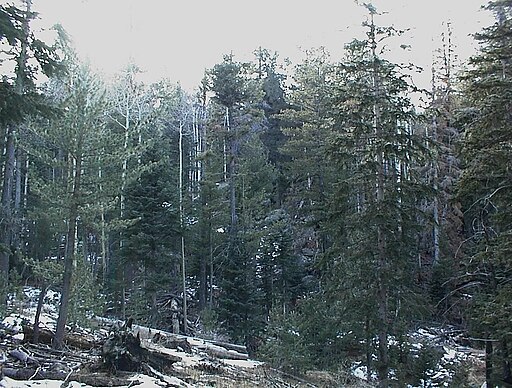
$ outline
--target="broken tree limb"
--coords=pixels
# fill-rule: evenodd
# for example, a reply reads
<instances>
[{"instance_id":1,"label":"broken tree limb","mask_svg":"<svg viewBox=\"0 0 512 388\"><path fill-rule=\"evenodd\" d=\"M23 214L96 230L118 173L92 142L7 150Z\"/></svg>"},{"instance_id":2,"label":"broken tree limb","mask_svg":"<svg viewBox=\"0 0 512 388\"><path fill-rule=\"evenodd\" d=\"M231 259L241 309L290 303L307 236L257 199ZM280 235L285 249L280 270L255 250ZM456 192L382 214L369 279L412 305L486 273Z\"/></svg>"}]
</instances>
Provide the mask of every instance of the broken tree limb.
<instances>
[{"instance_id":1,"label":"broken tree limb","mask_svg":"<svg viewBox=\"0 0 512 388\"><path fill-rule=\"evenodd\" d=\"M39 364L39 362L25 351L24 350L20 348L10 350L8 355L26 364Z\"/></svg>"}]
</instances>

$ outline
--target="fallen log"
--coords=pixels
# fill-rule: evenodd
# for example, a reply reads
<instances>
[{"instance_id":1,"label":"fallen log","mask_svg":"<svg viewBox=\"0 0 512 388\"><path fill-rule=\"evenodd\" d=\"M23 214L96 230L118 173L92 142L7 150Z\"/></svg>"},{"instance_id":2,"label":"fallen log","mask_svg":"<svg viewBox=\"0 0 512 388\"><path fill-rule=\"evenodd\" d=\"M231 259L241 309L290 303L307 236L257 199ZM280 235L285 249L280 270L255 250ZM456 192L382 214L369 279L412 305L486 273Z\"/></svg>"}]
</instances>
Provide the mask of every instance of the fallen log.
<instances>
[{"instance_id":1,"label":"fallen log","mask_svg":"<svg viewBox=\"0 0 512 388\"><path fill-rule=\"evenodd\" d=\"M39 364L39 362L24 350L19 348L18 348L10 350L8 355L26 364Z\"/></svg>"},{"instance_id":2,"label":"fallen log","mask_svg":"<svg viewBox=\"0 0 512 388\"><path fill-rule=\"evenodd\" d=\"M70 332L66 334L64 338L64 342L67 346L83 350L90 350L100 346L97 340L91 337L86 337L82 335L75 334ZM38 335L38 343L41 343L51 345L53 341L54 334L51 330L45 329L40 328ZM34 339L34 330L32 326L24 325L23 327L24 341L33 343Z\"/></svg>"},{"instance_id":3,"label":"fallen log","mask_svg":"<svg viewBox=\"0 0 512 388\"><path fill-rule=\"evenodd\" d=\"M32 368L3 368L3 374L7 377L16 380L59 380L69 382L75 381L84 384L96 387L129 386L139 385L141 382L132 380L126 377L114 376L103 373L88 373L76 372L72 373L52 370L46 370L39 368Z\"/></svg>"},{"instance_id":4,"label":"fallen log","mask_svg":"<svg viewBox=\"0 0 512 388\"><path fill-rule=\"evenodd\" d=\"M249 358L248 354L240 353L234 350L230 350L216 345L205 343L204 347L198 347L204 349L208 355L217 358L221 359L238 360L248 360Z\"/></svg>"},{"instance_id":5,"label":"fallen log","mask_svg":"<svg viewBox=\"0 0 512 388\"><path fill-rule=\"evenodd\" d=\"M148 364L153 367L161 370L167 368L173 364L182 361L181 357L153 348L149 349L144 347L147 352L148 356Z\"/></svg>"},{"instance_id":6,"label":"fallen log","mask_svg":"<svg viewBox=\"0 0 512 388\"><path fill-rule=\"evenodd\" d=\"M134 325L134 331L142 338L150 338L155 342L164 344L165 345L170 344L171 348L175 344L181 344L186 346L183 341L187 341L190 348L197 348L201 350L212 349L212 356L215 356L215 353L219 354L221 353L226 356L221 358L239 359L244 360L249 358L246 347L243 345L232 344L224 342L184 336L159 330L154 331L153 335L151 329L138 325ZM218 348L224 348L224 351L223 351ZM154 341L155 336L158 340Z\"/></svg>"},{"instance_id":7,"label":"fallen log","mask_svg":"<svg viewBox=\"0 0 512 388\"><path fill-rule=\"evenodd\" d=\"M187 338L179 338L166 336L166 335L159 332L156 332L152 339L152 342L160 344L168 348L175 349L188 353L192 353L192 345L188 342Z\"/></svg>"},{"instance_id":8,"label":"fallen log","mask_svg":"<svg viewBox=\"0 0 512 388\"><path fill-rule=\"evenodd\" d=\"M232 344L230 343L223 342L212 340L204 340L206 341L213 344L214 345L220 346L229 350L233 350L238 352L241 353L247 353L247 349L245 345Z\"/></svg>"},{"instance_id":9,"label":"fallen log","mask_svg":"<svg viewBox=\"0 0 512 388\"><path fill-rule=\"evenodd\" d=\"M4 367L2 371L3 371L4 376L17 380L40 380L44 379L59 380L64 380L69 373L63 372L64 371L45 370L39 367L26 367L22 368Z\"/></svg>"}]
</instances>

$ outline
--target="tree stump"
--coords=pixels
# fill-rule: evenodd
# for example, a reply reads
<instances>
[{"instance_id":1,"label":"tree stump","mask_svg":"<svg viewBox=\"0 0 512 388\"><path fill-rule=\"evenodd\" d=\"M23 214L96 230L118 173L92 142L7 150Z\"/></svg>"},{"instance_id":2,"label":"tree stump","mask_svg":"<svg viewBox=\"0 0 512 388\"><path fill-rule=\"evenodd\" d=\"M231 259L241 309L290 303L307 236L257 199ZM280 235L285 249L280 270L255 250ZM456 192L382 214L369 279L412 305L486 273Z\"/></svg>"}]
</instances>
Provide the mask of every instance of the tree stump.
<instances>
[{"instance_id":1,"label":"tree stump","mask_svg":"<svg viewBox=\"0 0 512 388\"><path fill-rule=\"evenodd\" d=\"M129 371L133 372L141 370L142 364L147 361L148 355L148 351L141 347L141 342L139 336L134 336L131 332L122 330L114 332L105 342L102 349L102 356L104 364L108 369L114 372L119 371Z\"/></svg>"}]
</instances>

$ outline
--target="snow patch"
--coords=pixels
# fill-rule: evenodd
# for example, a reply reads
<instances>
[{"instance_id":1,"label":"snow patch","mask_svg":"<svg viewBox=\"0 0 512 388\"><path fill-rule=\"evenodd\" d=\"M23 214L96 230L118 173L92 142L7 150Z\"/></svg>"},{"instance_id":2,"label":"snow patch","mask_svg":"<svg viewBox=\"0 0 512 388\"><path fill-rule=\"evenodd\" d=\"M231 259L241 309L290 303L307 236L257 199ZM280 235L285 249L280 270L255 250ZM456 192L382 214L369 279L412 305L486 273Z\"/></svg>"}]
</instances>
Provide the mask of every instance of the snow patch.
<instances>
[{"instance_id":1,"label":"snow patch","mask_svg":"<svg viewBox=\"0 0 512 388\"><path fill-rule=\"evenodd\" d=\"M222 362L227 365L245 368L249 369L253 369L258 367L264 364L263 362L252 360L237 360L221 359Z\"/></svg>"}]
</instances>

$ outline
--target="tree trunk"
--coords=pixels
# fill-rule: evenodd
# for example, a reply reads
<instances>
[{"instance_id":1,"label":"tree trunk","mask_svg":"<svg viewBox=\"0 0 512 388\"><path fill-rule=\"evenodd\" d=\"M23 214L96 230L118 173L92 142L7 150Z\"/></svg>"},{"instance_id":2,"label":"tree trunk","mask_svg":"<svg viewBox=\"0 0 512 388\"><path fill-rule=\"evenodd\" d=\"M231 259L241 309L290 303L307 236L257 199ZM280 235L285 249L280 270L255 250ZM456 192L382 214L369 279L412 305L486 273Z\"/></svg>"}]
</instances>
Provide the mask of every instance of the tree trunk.
<instances>
[{"instance_id":1,"label":"tree trunk","mask_svg":"<svg viewBox=\"0 0 512 388\"><path fill-rule=\"evenodd\" d=\"M67 320L69 303L71 291L72 276L75 256L76 237L78 214L78 208L80 196L81 184L82 163L81 146L79 145L77 154L75 164L72 168L72 181L73 187L68 222L68 228L66 242L66 247L64 259L64 270L59 313L53 347L56 349L62 349L65 332L65 327Z\"/></svg>"},{"instance_id":2,"label":"tree trunk","mask_svg":"<svg viewBox=\"0 0 512 388\"><path fill-rule=\"evenodd\" d=\"M485 344L485 369L486 383L486 387L494 387L493 382L493 345L492 341L488 340L487 340Z\"/></svg>"},{"instance_id":3,"label":"tree trunk","mask_svg":"<svg viewBox=\"0 0 512 388\"><path fill-rule=\"evenodd\" d=\"M508 342L505 338L502 342L501 348L502 366L502 379L504 383L508 386L512 386L512 378L511 361L509 357L508 344Z\"/></svg>"},{"instance_id":4,"label":"tree trunk","mask_svg":"<svg viewBox=\"0 0 512 388\"><path fill-rule=\"evenodd\" d=\"M12 228L12 201L14 177L15 157L15 129L10 125L7 129L6 158L4 169L2 197L1 202L0 239L0 278L2 285L0 288L0 304L5 305L7 298L7 287L9 279L9 263L11 252Z\"/></svg>"},{"instance_id":5,"label":"tree trunk","mask_svg":"<svg viewBox=\"0 0 512 388\"><path fill-rule=\"evenodd\" d=\"M236 198L236 184L235 180L236 174L237 139L235 133L232 133L230 113L230 109L226 107L226 119L227 131L229 139L229 160L227 164L228 168L229 193L231 224L230 236L233 240L236 236L237 221Z\"/></svg>"},{"instance_id":6,"label":"tree trunk","mask_svg":"<svg viewBox=\"0 0 512 388\"><path fill-rule=\"evenodd\" d=\"M184 226L184 220L183 179L183 169L184 171L183 162L183 123L184 122L180 121L179 128L179 207L180 217L181 239L181 257L182 281L183 303L183 326L184 332L186 335L188 331L187 324L187 301L186 278L186 264L185 249Z\"/></svg>"},{"instance_id":7,"label":"tree trunk","mask_svg":"<svg viewBox=\"0 0 512 388\"><path fill-rule=\"evenodd\" d=\"M40 327L39 328L40 318L41 314L44 303L44 299L46 295L49 288L49 286L44 286L46 287L41 287L41 290L38 298L38 302L35 315L33 329L33 337L32 342L36 345L39 341Z\"/></svg>"},{"instance_id":8,"label":"tree trunk","mask_svg":"<svg viewBox=\"0 0 512 388\"><path fill-rule=\"evenodd\" d=\"M383 226L379 224L377 227L377 238L378 260L377 267L377 299L378 331L377 335L378 339L378 370L379 387L384 388L389 386L388 320L388 299L387 270L388 264L387 245ZM373 93L375 101L373 107L373 130L377 140L383 136L380 120L380 107L377 102L379 95L379 75L376 50L377 45L376 38L375 26L373 18L374 14L371 12L370 36L371 42L373 63L372 84ZM377 208L383 205L385 200L385 179L386 172L384 164L385 156L377 143L376 155L376 175L376 196Z\"/></svg>"}]
</instances>

